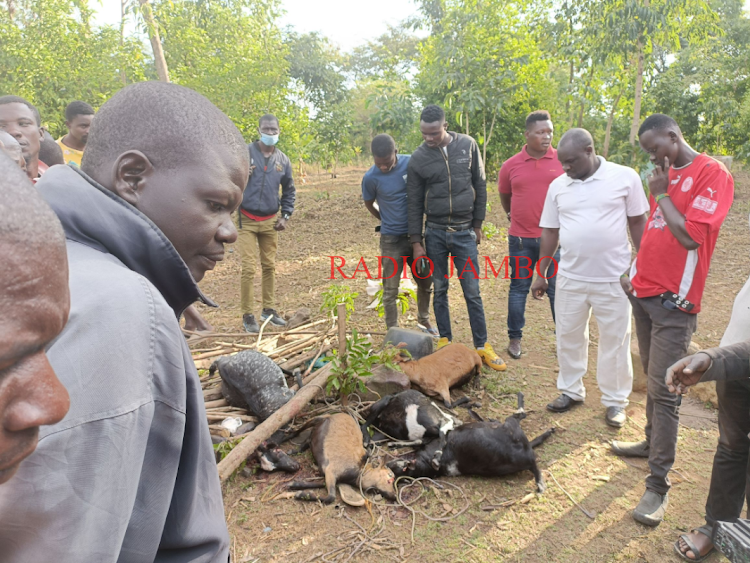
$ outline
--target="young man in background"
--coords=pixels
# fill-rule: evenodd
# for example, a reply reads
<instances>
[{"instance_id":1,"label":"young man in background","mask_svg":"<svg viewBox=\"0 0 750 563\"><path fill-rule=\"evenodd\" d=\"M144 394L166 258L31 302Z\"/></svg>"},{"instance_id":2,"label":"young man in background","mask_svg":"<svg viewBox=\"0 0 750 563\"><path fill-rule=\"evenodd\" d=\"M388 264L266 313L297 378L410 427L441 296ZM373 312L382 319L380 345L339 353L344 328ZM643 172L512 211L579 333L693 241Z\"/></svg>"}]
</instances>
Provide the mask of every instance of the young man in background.
<instances>
[{"instance_id":1,"label":"young man in background","mask_svg":"<svg viewBox=\"0 0 750 563\"><path fill-rule=\"evenodd\" d=\"M83 155L88 138L90 127L94 117L94 109L88 104L82 101L73 101L66 107L65 114L65 124L68 130L67 134L56 141L62 150L64 162L67 164L73 163L80 168Z\"/></svg>"}]
</instances>

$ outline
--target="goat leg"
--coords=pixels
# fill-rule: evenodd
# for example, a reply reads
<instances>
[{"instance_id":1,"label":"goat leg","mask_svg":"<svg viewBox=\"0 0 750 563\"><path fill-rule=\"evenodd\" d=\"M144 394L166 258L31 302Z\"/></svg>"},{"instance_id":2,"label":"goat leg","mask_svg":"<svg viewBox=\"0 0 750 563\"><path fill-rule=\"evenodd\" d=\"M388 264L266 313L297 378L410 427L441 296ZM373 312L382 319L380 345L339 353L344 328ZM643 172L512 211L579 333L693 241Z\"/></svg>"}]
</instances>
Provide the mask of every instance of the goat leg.
<instances>
[{"instance_id":1,"label":"goat leg","mask_svg":"<svg viewBox=\"0 0 750 563\"><path fill-rule=\"evenodd\" d=\"M536 483L537 491L540 494L544 493L547 487L542 476L541 472L538 467L536 460L534 460L533 465L530 469L534 475Z\"/></svg>"},{"instance_id":2,"label":"goat leg","mask_svg":"<svg viewBox=\"0 0 750 563\"><path fill-rule=\"evenodd\" d=\"M517 401L518 407L516 411L513 416L518 419L521 420L525 419L527 415L524 408L524 396L522 392L517 392Z\"/></svg>"},{"instance_id":3,"label":"goat leg","mask_svg":"<svg viewBox=\"0 0 750 563\"><path fill-rule=\"evenodd\" d=\"M323 478L312 481L295 481L287 485L287 489L293 491L298 491L302 490L323 488L325 485Z\"/></svg>"},{"instance_id":4,"label":"goat leg","mask_svg":"<svg viewBox=\"0 0 750 563\"><path fill-rule=\"evenodd\" d=\"M303 382L300 370L299 368L295 368L293 374L296 384L297 382L298 389L301 389L303 386Z\"/></svg>"},{"instance_id":5,"label":"goat leg","mask_svg":"<svg viewBox=\"0 0 750 563\"><path fill-rule=\"evenodd\" d=\"M471 403L473 401L467 396L463 396L451 404L446 406L452 409L458 406L463 405L467 403Z\"/></svg>"},{"instance_id":6,"label":"goat leg","mask_svg":"<svg viewBox=\"0 0 750 563\"><path fill-rule=\"evenodd\" d=\"M424 444L423 440L419 440L409 441L397 441L387 442L387 446L391 448L414 447L423 445Z\"/></svg>"},{"instance_id":7,"label":"goat leg","mask_svg":"<svg viewBox=\"0 0 750 563\"><path fill-rule=\"evenodd\" d=\"M555 431L554 426L540 435L533 439L530 443L531 448L533 449L539 446L545 442Z\"/></svg>"}]
</instances>

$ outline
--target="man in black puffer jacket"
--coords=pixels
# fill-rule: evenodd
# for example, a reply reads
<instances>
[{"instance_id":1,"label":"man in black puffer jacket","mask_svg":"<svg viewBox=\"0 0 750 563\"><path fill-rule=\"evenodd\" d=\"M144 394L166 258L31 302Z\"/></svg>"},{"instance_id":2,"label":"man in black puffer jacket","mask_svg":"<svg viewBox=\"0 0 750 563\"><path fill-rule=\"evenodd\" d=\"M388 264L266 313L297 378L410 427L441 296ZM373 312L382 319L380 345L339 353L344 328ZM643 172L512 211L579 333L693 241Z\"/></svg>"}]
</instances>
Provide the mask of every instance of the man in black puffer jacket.
<instances>
[{"instance_id":1,"label":"man in black puffer jacket","mask_svg":"<svg viewBox=\"0 0 750 563\"><path fill-rule=\"evenodd\" d=\"M407 184L410 238L413 246L413 258L417 264L424 255L433 263L434 297L434 311L440 333L439 348L452 341L448 296L449 278L454 275L459 277L468 310L474 345L486 365L498 371L506 370L506 365L487 342L487 329L479 285L479 265L477 247L480 242L487 201L486 180L483 163L475 140L467 135L447 131L444 111L437 105L426 106L421 115L420 128L424 141L414 152L409 162ZM424 248L422 242L423 218L425 214L426 218L424 233ZM449 270L449 256L452 256L452 266Z\"/></svg>"}]
</instances>

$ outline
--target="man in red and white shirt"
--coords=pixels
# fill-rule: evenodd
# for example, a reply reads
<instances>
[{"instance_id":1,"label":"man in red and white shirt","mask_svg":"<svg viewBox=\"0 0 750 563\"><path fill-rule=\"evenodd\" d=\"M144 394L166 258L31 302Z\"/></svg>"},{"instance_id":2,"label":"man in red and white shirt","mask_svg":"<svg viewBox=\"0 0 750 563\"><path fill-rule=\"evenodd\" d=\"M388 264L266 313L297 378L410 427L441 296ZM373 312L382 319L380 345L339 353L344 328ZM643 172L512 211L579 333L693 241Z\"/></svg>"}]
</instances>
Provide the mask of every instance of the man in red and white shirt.
<instances>
[{"instance_id":1,"label":"man in red and white shirt","mask_svg":"<svg viewBox=\"0 0 750 563\"><path fill-rule=\"evenodd\" d=\"M549 112L540 109L529 114L526 119L525 144L521 151L506 161L499 172L498 185L502 205L510 222L509 235L509 253L512 272L508 300L508 332L509 342L508 351L511 357L517 359L521 357L521 342L525 319L526 300L531 286L534 268L541 257L540 252L542 229L539 224L547 192L552 181L564 174L557 156L557 152L551 145L554 130ZM549 276L547 291L554 321L555 269L553 264L545 275ZM559 250L554 254L555 264L559 261Z\"/></svg>"},{"instance_id":2,"label":"man in red and white shirt","mask_svg":"<svg viewBox=\"0 0 750 563\"><path fill-rule=\"evenodd\" d=\"M650 214L639 252L628 273L621 276L621 283L632 303L641 357L648 380L646 439L640 442L613 442L612 447L616 454L649 458L650 475L646 479L646 491L632 515L635 520L655 527L661 522L668 504L669 472L674 462L679 418L677 396L670 393L665 383L666 369L686 355L695 328L709 266L721 225L731 206L734 194L733 179L723 164L691 148L684 139L677 123L665 114L654 114L645 120L639 131L640 145L649 155L656 168L649 178Z\"/></svg>"}]
</instances>

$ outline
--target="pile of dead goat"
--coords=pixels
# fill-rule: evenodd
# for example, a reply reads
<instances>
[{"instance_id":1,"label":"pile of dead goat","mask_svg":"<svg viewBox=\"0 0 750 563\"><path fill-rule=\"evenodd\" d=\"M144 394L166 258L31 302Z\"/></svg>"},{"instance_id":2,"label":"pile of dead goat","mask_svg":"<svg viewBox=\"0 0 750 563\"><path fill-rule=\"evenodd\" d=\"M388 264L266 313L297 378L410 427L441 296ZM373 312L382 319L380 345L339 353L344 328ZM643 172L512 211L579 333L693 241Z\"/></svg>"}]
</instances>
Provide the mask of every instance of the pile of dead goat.
<instances>
[{"instance_id":1,"label":"pile of dead goat","mask_svg":"<svg viewBox=\"0 0 750 563\"><path fill-rule=\"evenodd\" d=\"M467 397L452 402L450 390L478 380L482 362L475 351L460 344L451 344L418 359L399 358L400 367L414 388L383 397L375 402L355 402L345 409L337 401L318 397L314 406L302 412L260 444L248 460L248 468L257 466L263 471L298 472L301 466L293 457L310 448L321 475L320 479L291 481L277 497L333 503L338 489L343 501L356 507L365 504L364 494L372 492L392 501L397 498L399 478L411 478L466 475L501 476L528 470L534 475L538 493L546 489L533 450L551 436L552 428L529 442L520 425L525 415L522 394L518 393L518 410L503 422L492 419L484 420L471 408L478 406ZM287 359L279 365L266 354L250 349L242 349L214 360L203 383L210 428L219 453L223 443L235 443L284 406L315 374L311 365L303 374L299 368L318 359L324 348L331 348L333 329L322 331L304 354L307 359L292 370L284 368ZM467 408L472 422L462 422L453 409L462 404Z\"/></svg>"}]
</instances>

